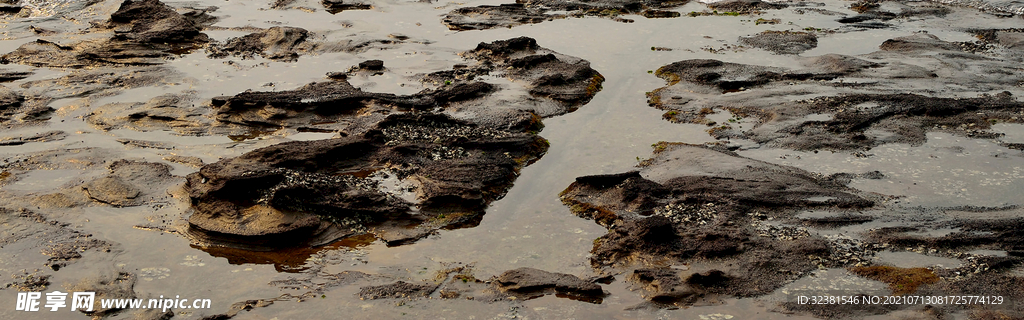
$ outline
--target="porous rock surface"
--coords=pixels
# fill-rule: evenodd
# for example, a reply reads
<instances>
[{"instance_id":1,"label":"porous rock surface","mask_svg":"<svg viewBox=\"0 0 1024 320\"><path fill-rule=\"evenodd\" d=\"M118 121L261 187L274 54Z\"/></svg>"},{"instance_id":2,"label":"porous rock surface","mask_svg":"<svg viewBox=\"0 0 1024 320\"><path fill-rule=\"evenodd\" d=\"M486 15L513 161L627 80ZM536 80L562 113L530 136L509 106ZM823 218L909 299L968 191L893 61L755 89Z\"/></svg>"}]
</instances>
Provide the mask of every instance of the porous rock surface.
<instances>
[{"instance_id":1,"label":"porous rock surface","mask_svg":"<svg viewBox=\"0 0 1024 320\"><path fill-rule=\"evenodd\" d=\"M857 192L831 180L799 169L743 158L721 148L677 143L658 143L653 158L643 162L639 171L580 177L561 194L561 199L576 215L593 220L609 229L607 234L595 240L591 260L593 268L604 270L633 266L642 261L657 261L661 259L682 263L698 261L730 261L710 274L697 275L692 271L687 282L683 282L680 275L654 270L635 270L632 281L650 293L644 295L653 303L690 305L710 295L755 296L768 293L824 263L829 264L845 262L809 259L813 256L828 257L834 253L827 241L792 228L776 228L766 221L766 216L789 217L798 210L812 208L843 211L874 206L874 201L864 198Z\"/></svg>"}]
</instances>

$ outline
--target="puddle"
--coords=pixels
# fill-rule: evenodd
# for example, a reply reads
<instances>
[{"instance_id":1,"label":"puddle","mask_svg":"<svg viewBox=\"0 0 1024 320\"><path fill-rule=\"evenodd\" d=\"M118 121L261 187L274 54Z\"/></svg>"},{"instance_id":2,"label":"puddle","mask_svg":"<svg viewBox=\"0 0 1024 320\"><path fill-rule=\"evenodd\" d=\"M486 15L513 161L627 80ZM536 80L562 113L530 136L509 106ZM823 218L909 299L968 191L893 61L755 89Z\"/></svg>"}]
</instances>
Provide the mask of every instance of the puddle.
<instances>
[{"instance_id":1,"label":"puddle","mask_svg":"<svg viewBox=\"0 0 1024 320\"><path fill-rule=\"evenodd\" d=\"M59 169L55 170L34 170L14 173L18 180L12 183L0 187L5 190L32 191L48 191L57 186L63 185L74 180L82 176L82 172L78 170L68 170Z\"/></svg>"},{"instance_id":2,"label":"puddle","mask_svg":"<svg viewBox=\"0 0 1024 320\"><path fill-rule=\"evenodd\" d=\"M898 252L886 251L875 254L875 258L879 263L891 265L900 268L927 268L931 267L946 268L950 269L959 267L963 264L959 260L948 258L930 256L918 253L906 251Z\"/></svg>"},{"instance_id":3,"label":"puddle","mask_svg":"<svg viewBox=\"0 0 1024 320\"><path fill-rule=\"evenodd\" d=\"M983 256L1004 257L1008 255L1007 251L999 250L985 250L981 249L983 250L974 250L966 252L968 254Z\"/></svg>"},{"instance_id":4,"label":"puddle","mask_svg":"<svg viewBox=\"0 0 1024 320\"><path fill-rule=\"evenodd\" d=\"M854 275L844 269L833 268L835 269L816 270L810 275L786 285L767 297L766 300L777 302L797 302L798 296L831 295L837 296L862 294L873 295L884 295L890 292L887 284Z\"/></svg>"},{"instance_id":5,"label":"puddle","mask_svg":"<svg viewBox=\"0 0 1024 320\"><path fill-rule=\"evenodd\" d=\"M224 136L190 136L182 135L169 131L147 131L143 132L126 129L116 129L108 132L108 134L119 137L129 138L139 140L161 142L166 142L183 146L209 145L214 144L222 144L231 142L232 140Z\"/></svg>"},{"instance_id":6,"label":"puddle","mask_svg":"<svg viewBox=\"0 0 1024 320\"><path fill-rule=\"evenodd\" d=\"M803 199L806 201L813 202L827 202L827 201L836 199L838 199L834 197L822 196L818 196L816 197L812 197Z\"/></svg>"},{"instance_id":7,"label":"puddle","mask_svg":"<svg viewBox=\"0 0 1024 320\"><path fill-rule=\"evenodd\" d=\"M901 197L896 202L902 206L952 207L966 205L985 207L996 207L1020 203L1019 193L1024 192L1024 160L1019 151L1006 148L991 141L954 136L949 134L932 132L927 134L928 140L923 146L912 146L904 144L889 144L876 147L865 153L866 157L844 152L805 152L764 149L740 151L741 155L778 164L795 166L809 171L827 174L844 172L858 174L877 170L883 174L882 179L854 179L848 186L862 190Z\"/></svg>"},{"instance_id":8,"label":"puddle","mask_svg":"<svg viewBox=\"0 0 1024 320\"><path fill-rule=\"evenodd\" d=\"M1024 124L1010 123L998 123L993 125L991 130L994 132L1003 134L1004 135L998 139L1001 141L1007 143L1024 143Z\"/></svg>"},{"instance_id":9,"label":"puddle","mask_svg":"<svg viewBox=\"0 0 1024 320\"><path fill-rule=\"evenodd\" d=\"M365 176L377 182L381 186L381 190L411 203L415 203L417 198L416 189L413 185L403 180L398 179L398 175L389 170L374 170L370 175Z\"/></svg>"},{"instance_id":10,"label":"puddle","mask_svg":"<svg viewBox=\"0 0 1024 320\"><path fill-rule=\"evenodd\" d=\"M242 266L255 264L260 265L270 264L274 266L276 271L288 273L298 273L308 270L327 253L348 255L353 266L368 263L359 257L364 256L366 252L358 249L372 245L376 240L373 236L368 234L343 239L324 246L313 248L294 248L262 252L257 252L221 247L213 247L205 248L193 246L194 248L204 251L213 257L226 259L229 264ZM237 268L231 272L238 272Z\"/></svg>"},{"instance_id":11,"label":"puddle","mask_svg":"<svg viewBox=\"0 0 1024 320\"><path fill-rule=\"evenodd\" d=\"M803 219L807 219L824 218L829 217L836 216L836 213L827 211L814 210L816 211L804 211L799 213L794 216L794 218Z\"/></svg>"},{"instance_id":12,"label":"puddle","mask_svg":"<svg viewBox=\"0 0 1024 320\"><path fill-rule=\"evenodd\" d=\"M943 237L961 231L960 229L956 228L937 228L939 229L924 230L920 230L911 232L907 232L908 235L915 236L919 236L933 238Z\"/></svg>"},{"instance_id":13,"label":"puddle","mask_svg":"<svg viewBox=\"0 0 1024 320\"><path fill-rule=\"evenodd\" d=\"M305 132L301 132L293 134L287 136L288 139L300 141L320 140L327 139L337 137L337 133L327 133Z\"/></svg>"},{"instance_id":14,"label":"puddle","mask_svg":"<svg viewBox=\"0 0 1024 320\"><path fill-rule=\"evenodd\" d=\"M718 113L705 116L709 120L715 122L717 126L729 126L738 130L749 129L753 127L756 123L755 119L746 118L731 113L731 112L720 110Z\"/></svg>"}]
</instances>

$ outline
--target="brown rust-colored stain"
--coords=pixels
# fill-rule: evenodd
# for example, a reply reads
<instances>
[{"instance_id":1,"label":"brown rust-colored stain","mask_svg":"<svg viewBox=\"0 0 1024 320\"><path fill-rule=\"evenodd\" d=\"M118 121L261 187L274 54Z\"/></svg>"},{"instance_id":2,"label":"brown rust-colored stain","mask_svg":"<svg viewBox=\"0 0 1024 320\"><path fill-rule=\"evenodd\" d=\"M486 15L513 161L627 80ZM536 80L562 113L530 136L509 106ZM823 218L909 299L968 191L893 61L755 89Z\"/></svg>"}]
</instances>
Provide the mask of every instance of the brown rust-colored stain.
<instances>
[{"instance_id":1,"label":"brown rust-colored stain","mask_svg":"<svg viewBox=\"0 0 1024 320\"><path fill-rule=\"evenodd\" d=\"M900 268L888 266L865 266L863 267L853 267L849 269L852 273L860 276L882 282L887 283L895 295L902 295L915 292L917 288L923 285L936 283L940 278L927 268Z\"/></svg>"}]
</instances>

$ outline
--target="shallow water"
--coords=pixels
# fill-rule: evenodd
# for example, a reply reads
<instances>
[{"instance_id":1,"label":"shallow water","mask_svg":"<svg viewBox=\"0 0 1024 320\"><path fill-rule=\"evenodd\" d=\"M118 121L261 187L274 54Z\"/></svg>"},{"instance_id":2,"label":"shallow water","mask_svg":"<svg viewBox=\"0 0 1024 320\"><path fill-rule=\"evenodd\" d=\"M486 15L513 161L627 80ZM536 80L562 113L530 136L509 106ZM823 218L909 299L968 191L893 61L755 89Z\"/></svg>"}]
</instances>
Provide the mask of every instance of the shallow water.
<instances>
[{"instance_id":1,"label":"shallow water","mask_svg":"<svg viewBox=\"0 0 1024 320\"><path fill-rule=\"evenodd\" d=\"M875 257L879 262L901 268L923 268L928 267L951 268L957 268L963 264L959 261L955 259L929 256L917 252L879 252Z\"/></svg>"},{"instance_id":2,"label":"shallow water","mask_svg":"<svg viewBox=\"0 0 1024 320\"><path fill-rule=\"evenodd\" d=\"M960 137L942 133L929 133L927 142L919 147L902 144L883 145L870 150L865 158L854 154L824 151L819 153L772 149L741 151L741 155L779 164L789 165L815 172L826 174L845 172L865 173L877 170L885 176L880 179L855 179L849 186L862 190L896 196L895 204L906 207L948 207L963 206L996 207L1021 204L1020 194L1024 191L1024 158L1019 151L1004 147L993 141Z\"/></svg>"},{"instance_id":3,"label":"shallow water","mask_svg":"<svg viewBox=\"0 0 1024 320\"><path fill-rule=\"evenodd\" d=\"M269 9L269 1L203 0L182 2L168 1L171 6L217 6L218 28L284 26L304 27L323 39L381 39L395 33L411 37L406 43L362 52L340 52L303 56L293 63L264 60L211 59L201 50L172 59L165 65L175 71L166 84L119 91L117 95L92 99L68 98L51 104L58 111L44 127L9 130L3 136L60 129L71 134L68 139L0 148L2 156L62 148L100 147L117 151L122 157L160 161L168 154L194 156L209 163L279 142L330 138L333 134L283 130L238 142L224 136L182 136L169 131L99 130L82 121L90 109L111 102L143 102L159 94L192 92L197 101L252 90L288 90L323 78L326 72L343 71L363 60L384 59L387 70L384 75L350 77L352 84L367 91L409 94L425 89L416 76L464 62L456 54L480 43L520 36L534 37L542 47L588 60L606 79L603 90L588 104L571 114L545 119L541 135L550 141L549 152L524 170L504 198L492 204L478 227L448 230L409 245L388 247L381 243L329 246L292 254L300 258L275 266L274 259L240 258L193 248L183 236L136 227L155 220L183 221L188 206L172 203L161 207L79 208L65 215L65 222L119 246L115 261L82 261L67 270L128 270L140 275L134 290L142 296L176 295L214 299L214 309L207 314L225 312L232 303L253 299L279 299L275 304L239 314L241 319L318 318L326 314L370 318L562 318L769 319L801 317L771 312L770 299L725 299L722 304L681 309L627 309L644 301L628 289L621 276L605 288L611 294L598 305L550 296L521 302L521 306L460 300L420 299L398 305L393 301L360 301L355 286L332 287L320 298L297 302L288 295L305 293L269 284L274 280L309 278L311 283L324 282L322 275L352 270L410 280L430 280L444 263L472 263L475 277L483 279L520 266L587 277L594 274L588 259L593 240L606 233L604 227L572 215L556 196L578 176L628 171L651 154L651 144L661 141L700 143L714 141L702 125L670 123L661 119L663 111L648 107L645 93L666 84L648 72L682 59L702 58L799 69L798 58L749 48L713 53L709 51L737 43L736 38L766 30L798 30L808 27L835 29L843 27L831 16L783 9L756 16L715 16L650 19L632 15L630 24L595 17L563 19L505 29L453 32L439 23L440 16L456 7L502 3L498 1L427 3L407 1L378 1L372 10L342 12L332 16L320 9L318 1L298 1L316 11ZM1024 155L999 143L1024 143L1024 125L999 123L992 129L1005 134L998 142L931 132L925 145L884 145L871 150L865 159L852 153L814 153L772 149L741 150L744 156L824 174L879 170L885 177L877 180L855 179L850 187L897 197L896 207L1020 206L1024 192ZM818 47L801 55L812 56L829 53L860 54L876 51L882 41L924 30L947 41L969 41L975 39L958 28L947 29L939 19L912 19L882 30L845 30L820 37ZM16 173L20 179L1 188L16 191L46 191L78 178L78 170L36 170ZM38 37L22 31L30 24L54 28L70 22L45 18L52 15L48 8L28 19L4 21L9 29L0 51L8 52ZM1000 18L962 9L948 18L953 24L992 27L1014 26L1022 20ZM881 284L849 275L842 270L827 270L814 276L863 290L882 290ZM901 253L881 254L881 260L931 266L934 261ZM124 138L169 143L173 150L128 147L115 140ZM60 77L60 72L31 68L37 73L29 79L3 84L12 88L29 80ZM110 15L117 2L106 0L81 17ZM853 15L845 1L827 1L821 8ZM208 31L211 37L220 41L246 33L238 31ZM79 273L61 271L52 282L73 281ZM707 7L695 1L673 11L702 11ZM176 311L175 319L199 318L203 312ZM183 176L199 169L175 164L173 174ZM781 18L781 25L756 25L756 18ZM789 289L816 285L810 277L791 284ZM0 290L0 301L14 301L12 290ZM4 308L0 318L23 318ZM733 116L724 112L713 119L721 122ZM828 115L813 115L814 120L828 120ZM653 51L651 47L669 48L673 51ZM860 225L836 232L868 228ZM37 314L55 319L65 315Z\"/></svg>"}]
</instances>

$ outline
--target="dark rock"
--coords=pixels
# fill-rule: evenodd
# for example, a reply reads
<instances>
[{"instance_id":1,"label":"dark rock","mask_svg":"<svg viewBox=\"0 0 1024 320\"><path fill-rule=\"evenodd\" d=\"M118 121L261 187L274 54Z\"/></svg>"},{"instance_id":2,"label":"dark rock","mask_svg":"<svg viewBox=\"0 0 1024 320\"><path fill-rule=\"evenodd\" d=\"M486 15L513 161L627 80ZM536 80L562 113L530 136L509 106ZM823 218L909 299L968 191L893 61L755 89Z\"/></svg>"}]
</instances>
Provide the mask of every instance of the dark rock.
<instances>
[{"instance_id":1,"label":"dark rock","mask_svg":"<svg viewBox=\"0 0 1024 320\"><path fill-rule=\"evenodd\" d=\"M654 1L620 0L575 1L555 0L522 0L513 4L489 5L458 8L448 13L443 19L443 23L451 30L481 30L502 27L512 27L525 24L531 24L569 17L589 16L610 17L615 18L622 14L641 14L648 18L663 18L680 17L679 13L660 9L670 9L686 4L689 0L662 0ZM569 14L545 14L549 11L569 11Z\"/></svg>"},{"instance_id":2,"label":"dark rock","mask_svg":"<svg viewBox=\"0 0 1024 320\"><path fill-rule=\"evenodd\" d=\"M651 92L649 102L653 107L668 110L664 117L672 121L707 124L712 127L709 133L719 139L739 138L752 140L760 144L800 150L845 150L870 148L885 143L923 143L928 130L941 130L968 136L987 137L992 120L1003 121L1017 117L1012 110L1021 106L1016 100L993 96L983 96L976 98L940 98L914 94L871 94L855 93L829 97L830 89L815 89L814 86L840 87L844 77L859 78L874 77L893 85L912 79L929 79L937 77L931 71L917 66L904 64L897 60L908 54L926 54L935 50L954 49L955 45L927 36L917 36L899 40L892 40L883 45L887 51L880 51L867 57L877 59L893 59L883 63L848 56L832 55L810 58L803 62L809 69L797 70L729 63L715 60L684 60L661 67L656 73L670 84ZM971 85L995 89L1016 81L997 73L980 77ZM724 124L712 123L705 116L716 113L716 109L737 116ZM820 97L796 101L784 98L795 91L822 93ZM816 119L806 118L813 114L829 116ZM973 130L944 130L944 128L966 128ZM730 97L722 93L738 93ZM750 123L741 123L745 119L752 119ZM873 88L879 84L869 83Z\"/></svg>"},{"instance_id":3,"label":"dark rock","mask_svg":"<svg viewBox=\"0 0 1024 320\"><path fill-rule=\"evenodd\" d=\"M229 39L224 45L209 47L210 57L219 58L225 57L230 55L245 58L251 58L258 54L266 59L286 61L293 61L297 59L304 46L309 33L306 29L291 27L272 27L264 31L257 32L241 37Z\"/></svg>"},{"instance_id":4,"label":"dark rock","mask_svg":"<svg viewBox=\"0 0 1024 320\"><path fill-rule=\"evenodd\" d=\"M281 9L285 8L295 2L297 0L274 0L274 1L271 5L272 10L273 9Z\"/></svg>"},{"instance_id":5,"label":"dark rock","mask_svg":"<svg viewBox=\"0 0 1024 320\"><path fill-rule=\"evenodd\" d=\"M862 23L873 20L890 20L895 18L895 15L891 14L881 14L874 13L870 14L864 14L846 17L838 19L837 22L848 24L857 24Z\"/></svg>"},{"instance_id":6,"label":"dark rock","mask_svg":"<svg viewBox=\"0 0 1024 320\"><path fill-rule=\"evenodd\" d=\"M366 92L356 88L338 74L331 74L332 81L312 83L294 90L265 92L244 92L232 97L216 98L212 101L217 120L226 124L273 127L302 127L314 122L345 121L366 110L380 110L386 112L414 110L420 111L445 109L477 123L503 129L520 127L527 129L539 128L535 116L546 117L567 113L588 102L601 88L604 78L584 60L559 54L539 46L533 38L520 37L513 39L479 44L476 49L461 53L466 58L477 63L472 66L429 74L423 79L439 84L437 88L424 90L416 94L404 95ZM490 96L502 88L498 85L472 80L472 76L486 74L505 77L526 84L527 92L519 103L511 104Z\"/></svg>"},{"instance_id":7,"label":"dark rock","mask_svg":"<svg viewBox=\"0 0 1024 320\"><path fill-rule=\"evenodd\" d=\"M133 147L142 148L162 149L167 150L174 149L173 145L169 143L150 141L132 139L120 138L121 139L116 139L116 141L125 145Z\"/></svg>"},{"instance_id":8,"label":"dark rock","mask_svg":"<svg viewBox=\"0 0 1024 320\"><path fill-rule=\"evenodd\" d=\"M892 26L878 21L887 21L899 18L921 17L925 16L942 18L952 11L949 7L943 6L925 2L923 3L915 3L911 2L903 3L899 3L895 6L900 7L900 12L887 11L882 8L879 1L870 0L866 1L858 1L850 5L851 9L859 13L858 15L846 17L837 20L838 22L843 23L856 28L886 28Z\"/></svg>"},{"instance_id":9,"label":"dark rock","mask_svg":"<svg viewBox=\"0 0 1024 320\"><path fill-rule=\"evenodd\" d=\"M284 143L204 166L197 174L190 175L188 186L196 213L189 218L191 235L198 241L241 247L264 248L312 244L365 233L371 226L373 235L393 246L417 240L441 228L476 225L487 204L500 197L511 184L518 170L545 151L548 143L534 134L540 127L540 117L566 113L587 102L600 87L601 76L585 61L555 53L538 46L535 40L526 37L481 44L462 55L478 62L476 66L459 68L503 73L509 78L529 84L527 103L494 105L487 100L499 86L482 82L458 81L410 95L363 92L342 79L310 84L295 90L268 92L246 92L230 97L214 98L211 103L219 124L266 127L308 127L312 122L337 121L348 124L339 139ZM416 201L402 199L378 187L377 182L350 173L380 171L391 173L417 193ZM471 120L466 121L428 112L446 110ZM383 62L363 63L367 68L379 68ZM419 111L418 115L403 113L408 110ZM383 114L362 117L358 114Z\"/></svg>"},{"instance_id":10,"label":"dark rock","mask_svg":"<svg viewBox=\"0 0 1024 320\"><path fill-rule=\"evenodd\" d=\"M348 10L368 10L373 7L371 4L358 2L353 3L352 0L321 0L322 5L326 8L327 11L333 14Z\"/></svg>"},{"instance_id":11,"label":"dark rock","mask_svg":"<svg viewBox=\"0 0 1024 320\"><path fill-rule=\"evenodd\" d=\"M191 20L183 16L170 7L157 0L125 0L121 5L118 10L111 14L107 27L115 30L117 34L114 39L146 43L204 42L208 39Z\"/></svg>"},{"instance_id":12,"label":"dark rock","mask_svg":"<svg viewBox=\"0 0 1024 320\"><path fill-rule=\"evenodd\" d=\"M939 40L936 36L928 34L916 34L912 36L896 38L887 40L880 45L879 49L886 51L898 51L902 52L915 51L932 51L936 50L951 51L960 51L959 47L952 43Z\"/></svg>"},{"instance_id":13,"label":"dark rock","mask_svg":"<svg viewBox=\"0 0 1024 320\"><path fill-rule=\"evenodd\" d=\"M691 275L686 279L686 283L695 286L703 288L707 288L722 287L733 278L727 275L722 270L711 270L704 273L695 273Z\"/></svg>"},{"instance_id":14,"label":"dark rock","mask_svg":"<svg viewBox=\"0 0 1024 320\"><path fill-rule=\"evenodd\" d=\"M574 275L548 272L532 268L520 268L507 271L491 280L499 290L526 298L534 297L553 293L583 297L602 297L604 293L600 285L586 281Z\"/></svg>"},{"instance_id":15,"label":"dark rock","mask_svg":"<svg viewBox=\"0 0 1024 320\"><path fill-rule=\"evenodd\" d=\"M26 274L22 276L12 275L12 278L16 279L15 282L9 283L5 285L5 288L12 288L18 291L40 292L45 290L51 283L50 282L51 275Z\"/></svg>"},{"instance_id":16,"label":"dark rock","mask_svg":"<svg viewBox=\"0 0 1024 320\"><path fill-rule=\"evenodd\" d=\"M63 44L41 39L23 45L14 51L0 57L0 61L7 63L16 63L36 66L80 68L104 65L152 65L164 63L164 59L174 54L191 50L210 41L192 19L186 17L158 0L125 0L106 22L95 25L90 31L104 31L113 30L115 34L111 39L89 40L71 44Z\"/></svg>"},{"instance_id":17,"label":"dark rock","mask_svg":"<svg viewBox=\"0 0 1024 320\"><path fill-rule=\"evenodd\" d=\"M496 66L497 70L505 69L510 78L529 83L529 94L536 96L549 98L564 104L567 111L572 111L577 106L587 103L600 88L605 78L590 66L587 61L558 54L540 47L533 38L520 37L507 40L501 40L490 43L480 43L476 49L462 53L465 57ZM547 113L537 113L543 117L554 115Z\"/></svg>"},{"instance_id":18,"label":"dark rock","mask_svg":"<svg viewBox=\"0 0 1024 320\"><path fill-rule=\"evenodd\" d=\"M708 4L708 7L717 11L728 12L735 12L744 14L748 14L768 10L776 10L788 7L786 3L766 2L758 0L728 0L726 1L719 1Z\"/></svg>"},{"instance_id":19,"label":"dark rock","mask_svg":"<svg viewBox=\"0 0 1024 320\"><path fill-rule=\"evenodd\" d=\"M830 80L835 78L839 75L826 73L820 74L788 72L785 69L732 63L706 59L693 59L681 61L666 65L658 69L655 74L669 81L677 81L681 80L707 86L717 87L722 92L728 92L754 88L781 81Z\"/></svg>"},{"instance_id":20,"label":"dark rock","mask_svg":"<svg viewBox=\"0 0 1024 320\"><path fill-rule=\"evenodd\" d=\"M219 8L215 6L211 6L203 8L191 7L186 7L176 11L180 13L184 17L192 22L197 28L203 29L213 25L214 24L219 21L219 18L210 14Z\"/></svg>"},{"instance_id":21,"label":"dark rock","mask_svg":"<svg viewBox=\"0 0 1024 320\"><path fill-rule=\"evenodd\" d=\"M873 22L868 22L850 23L849 26L854 28L871 29L882 29L894 27L892 25L885 23L871 21Z\"/></svg>"},{"instance_id":22,"label":"dark rock","mask_svg":"<svg viewBox=\"0 0 1024 320\"><path fill-rule=\"evenodd\" d=\"M384 62L381 60L369 60L358 63L358 67L359 69L371 71L379 71L384 70Z\"/></svg>"},{"instance_id":23,"label":"dark rock","mask_svg":"<svg viewBox=\"0 0 1024 320\"><path fill-rule=\"evenodd\" d=\"M576 215L592 219L609 229L607 234L594 241L591 260L592 266L599 269L621 267L634 261L665 260L688 264L695 261L729 261L724 268L690 276L685 283L671 269L636 272L632 281L641 284L650 293L645 297L658 304L691 305L709 293L737 296L761 295L776 289L818 264L808 256L829 256L832 249L821 239L792 228L768 227L755 212L767 212L784 217L809 208L842 210L872 207L874 203L859 196L852 190L802 170L739 157L735 154L709 147L674 143L658 143L654 158L642 162L640 171L613 175L581 177L562 192L561 199Z\"/></svg>"},{"instance_id":24,"label":"dark rock","mask_svg":"<svg viewBox=\"0 0 1024 320\"><path fill-rule=\"evenodd\" d=\"M473 122L505 130L537 131L541 128L540 119L572 111L589 101L601 88L603 77L584 60L559 54L538 46L533 39L524 38L517 40L532 43L529 48L506 48L496 51L481 49L463 53L474 64L429 74L423 80L436 86L408 95L368 92L354 87L346 80L349 74L342 72L328 73L329 81L313 83L295 89L260 92L247 90L234 96L213 98L207 106L197 102L193 93L160 95L145 102L112 103L93 108L85 121L104 130L127 128L143 131L170 130L186 135L209 134L226 134L240 141L282 127L334 132L353 126L364 128L372 125L374 120L360 119L362 115L414 111L446 111ZM112 87L147 85L136 83L169 72L161 67L151 67L130 77L99 77L80 75L70 76L60 82L82 84L82 90L107 90L106 84ZM476 76L490 74L527 85L516 85L512 94L494 95L499 90L509 89L509 86L471 80ZM496 42L483 46L497 48L504 45ZM20 110L9 114L10 118L26 113ZM365 65L374 69L380 63L372 62ZM306 48L305 41L295 49ZM45 116L46 109L36 113Z\"/></svg>"},{"instance_id":25,"label":"dark rock","mask_svg":"<svg viewBox=\"0 0 1024 320\"><path fill-rule=\"evenodd\" d=\"M851 56L835 54L828 54L820 56L807 58L806 64L824 72L824 73L831 74L844 75L872 68L882 67L882 64L865 60Z\"/></svg>"},{"instance_id":26,"label":"dark rock","mask_svg":"<svg viewBox=\"0 0 1024 320\"><path fill-rule=\"evenodd\" d=\"M494 130L434 114L417 115L392 115L361 134L326 140L290 142L256 150L236 158L226 159L203 167L200 172L189 176L187 185L196 211L189 219L191 229L204 236L248 239L240 242L247 245L276 247L311 242L318 243L365 232L365 226L379 226L372 232L394 245L424 237L436 228L470 222L481 213L485 205L501 196L510 185L516 173L528 160L538 156L546 149L546 143L535 135ZM416 186L419 214L410 216L411 204L379 189L374 181L344 173L383 169L395 170L403 180ZM423 225L409 230L409 225Z\"/></svg>"},{"instance_id":27,"label":"dark rock","mask_svg":"<svg viewBox=\"0 0 1024 320\"><path fill-rule=\"evenodd\" d=\"M502 4L497 6L487 5L483 5L475 7L465 7L456 9L445 15L442 21L450 30L482 30L503 27L511 27L526 24L532 24L555 19L562 16L543 14L546 10L532 6L528 7L520 3Z\"/></svg>"},{"instance_id":28,"label":"dark rock","mask_svg":"<svg viewBox=\"0 0 1024 320\"><path fill-rule=\"evenodd\" d=\"M686 304L691 304L704 295L704 292L696 289L690 286L679 277L678 271L668 268L653 268L649 269L637 269L630 273L627 279L635 285L639 287L644 291L641 295L646 299L652 302L664 304L673 304L677 303Z\"/></svg>"},{"instance_id":29,"label":"dark rock","mask_svg":"<svg viewBox=\"0 0 1024 320\"><path fill-rule=\"evenodd\" d=\"M369 286L360 288L359 297L364 300L386 299L403 298L411 298L424 297L428 295L436 289L437 285L421 284L414 284L401 281L394 282L396 283L377 286Z\"/></svg>"},{"instance_id":30,"label":"dark rock","mask_svg":"<svg viewBox=\"0 0 1024 320\"><path fill-rule=\"evenodd\" d=\"M624 173L588 176L577 177L575 181L580 184L589 185L599 188L608 188L619 184L631 178L642 178L638 170Z\"/></svg>"},{"instance_id":31,"label":"dark rock","mask_svg":"<svg viewBox=\"0 0 1024 320\"><path fill-rule=\"evenodd\" d=\"M801 219L802 223L805 225L821 228L838 228L846 226L866 223L875 220L871 216L848 214L846 215L842 215L818 218L811 218Z\"/></svg>"},{"instance_id":32,"label":"dark rock","mask_svg":"<svg viewBox=\"0 0 1024 320\"><path fill-rule=\"evenodd\" d=\"M917 247L921 246L946 250L958 250L967 251L982 246L1004 250L1011 252L1018 252L1024 249L1024 233L1019 228L1024 227L1024 219L1018 218L996 219L962 219L944 224L943 228L955 228L962 230L938 237L930 237L917 235L912 228L884 228L873 230L867 234L871 241L879 243L886 243L896 247Z\"/></svg>"},{"instance_id":33,"label":"dark rock","mask_svg":"<svg viewBox=\"0 0 1024 320\"><path fill-rule=\"evenodd\" d=\"M24 9L20 6L10 5L0 5L0 15L16 15L20 12Z\"/></svg>"},{"instance_id":34,"label":"dark rock","mask_svg":"<svg viewBox=\"0 0 1024 320\"><path fill-rule=\"evenodd\" d=\"M387 106L400 110L428 110L451 103L478 98L489 94L495 90L493 85L481 82L463 83L434 90L427 90L411 95L400 95L366 92L354 87L343 78L328 82L312 83L294 90L263 92L246 92L227 98L215 99L213 103L217 120L222 122L262 126L286 126L295 127L309 124L313 119L322 120L351 117L350 114L372 105Z\"/></svg>"},{"instance_id":35,"label":"dark rock","mask_svg":"<svg viewBox=\"0 0 1024 320\"><path fill-rule=\"evenodd\" d=\"M680 17L681 13L673 11L657 10L645 10L640 14L647 18L673 18Z\"/></svg>"},{"instance_id":36,"label":"dark rock","mask_svg":"<svg viewBox=\"0 0 1024 320\"><path fill-rule=\"evenodd\" d=\"M0 69L0 83L5 82L9 82L23 79L33 74L32 72L19 72L11 71ZM0 102L1 106L3 102Z\"/></svg>"},{"instance_id":37,"label":"dark rock","mask_svg":"<svg viewBox=\"0 0 1024 320\"><path fill-rule=\"evenodd\" d=\"M805 32L779 31L765 31L756 35L747 37L740 37L739 43L763 49L779 54L798 54L817 47L817 38L814 34Z\"/></svg>"},{"instance_id":38,"label":"dark rock","mask_svg":"<svg viewBox=\"0 0 1024 320\"><path fill-rule=\"evenodd\" d=\"M602 15L601 11L609 10L618 12L612 14L623 14L627 13L638 14L645 10L658 9L669 9L681 6L686 4L690 1L682 0L662 0L648 1L626 0L600 0L583 2L560 0L529 0L521 2L529 6L537 6L549 8L553 10L574 11L581 11L585 14L591 14ZM607 11L604 15L608 15Z\"/></svg>"},{"instance_id":39,"label":"dark rock","mask_svg":"<svg viewBox=\"0 0 1024 320\"><path fill-rule=\"evenodd\" d=\"M900 141L914 143L923 143L927 130L943 126L959 126L963 124L973 124L978 129L987 129L990 125L989 118L1010 118L1015 111L1024 106L1023 102L987 97L962 99L958 98L936 98L910 94L901 94L887 95L850 95L841 97L817 99L810 101L813 109L824 111L865 104L876 104L878 107L867 110L853 110L837 114L833 120L817 122L809 122L798 125L798 129L786 130L795 138L786 144L798 149L807 150L828 148L837 149L851 149L861 147L872 147L890 141ZM862 134L870 128L891 130L897 134L887 140L879 140Z\"/></svg>"},{"instance_id":40,"label":"dark rock","mask_svg":"<svg viewBox=\"0 0 1024 320\"><path fill-rule=\"evenodd\" d=\"M359 69L373 71L379 71L384 70L384 63L383 61L379 61L379 59L371 59L371 61L367 61L359 63Z\"/></svg>"},{"instance_id":41,"label":"dark rock","mask_svg":"<svg viewBox=\"0 0 1024 320\"><path fill-rule=\"evenodd\" d=\"M741 253L746 245L750 246L748 236L741 231L732 228L719 232L703 232L695 234L677 232L671 219L661 216L654 216L647 218L620 222L609 229L609 233L599 239L593 250L592 264L599 266L626 260L631 256L639 253L655 257L670 257L683 260L694 258L706 259L728 257Z\"/></svg>"}]
</instances>

